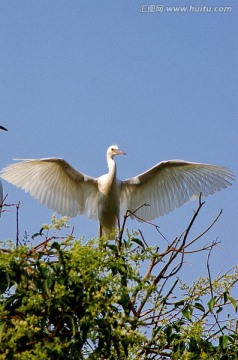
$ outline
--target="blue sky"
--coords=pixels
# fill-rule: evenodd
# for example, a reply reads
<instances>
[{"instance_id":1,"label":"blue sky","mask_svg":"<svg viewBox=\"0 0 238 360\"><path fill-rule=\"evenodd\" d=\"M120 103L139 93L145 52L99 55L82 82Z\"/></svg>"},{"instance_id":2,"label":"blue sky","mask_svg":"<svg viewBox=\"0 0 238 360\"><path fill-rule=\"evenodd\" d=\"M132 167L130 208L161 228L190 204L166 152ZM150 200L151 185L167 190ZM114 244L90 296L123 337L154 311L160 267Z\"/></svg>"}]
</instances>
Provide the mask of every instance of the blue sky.
<instances>
[{"instance_id":1,"label":"blue sky","mask_svg":"<svg viewBox=\"0 0 238 360\"><path fill-rule=\"evenodd\" d=\"M9 129L8 133L0 132L1 168L11 163L13 158L38 158L55 156L64 158L77 169L89 175L99 176L106 172L105 152L108 146L114 143L127 152L127 156L117 159L119 178L124 179L138 174L162 160L179 159L228 166L237 176L237 135L238 131L237 112L237 35L237 4L231 0L207 0L207 6L231 6L230 12L166 12L166 6L200 6L200 1L163 0L157 3L164 5L164 12L140 12L141 6L151 4L137 1L123 2L115 1L9 0L0 2L1 53L0 82L0 123ZM200 244L207 243L217 238L222 242L221 248L214 250L212 257L214 275L237 264L238 241L237 212L237 182L232 187L206 199L206 204L194 229L194 235L208 226L220 210L224 209L221 219ZM8 204L20 201L20 238L24 237L25 231L31 235L40 229L41 224L50 222L52 213L22 191L4 182L4 187ZM191 217L197 204L193 202L156 221L163 234L170 240L183 231ZM16 238L15 208L8 208L2 216L0 239ZM95 237L98 224L83 217L79 217L70 221L75 227L76 236ZM130 220L127 227L142 230L149 244L154 245L161 242L161 249L165 245L154 229ZM192 256L185 268L185 272L198 275L206 273L204 255Z\"/></svg>"}]
</instances>

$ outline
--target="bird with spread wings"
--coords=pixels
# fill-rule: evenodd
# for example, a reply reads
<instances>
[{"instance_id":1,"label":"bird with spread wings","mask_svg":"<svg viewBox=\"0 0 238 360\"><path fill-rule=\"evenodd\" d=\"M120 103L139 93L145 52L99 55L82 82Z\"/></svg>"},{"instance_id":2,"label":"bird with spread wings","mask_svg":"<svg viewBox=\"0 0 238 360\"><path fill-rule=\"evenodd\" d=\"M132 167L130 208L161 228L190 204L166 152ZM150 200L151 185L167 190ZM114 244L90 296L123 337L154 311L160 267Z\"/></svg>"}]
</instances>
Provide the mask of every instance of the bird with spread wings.
<instances>
[{"instance_id":1,"label":"bird with spread wings","mask_svg":"<svg viewBox=\"0 0 238 360\"><path fill-rule=\"evenodd\" d=\"M109 172L97 178L92 177L76 170L63 159L55 158L31 159L9 165L1 172L0 177L30 193L36 199L57 213L71 217L82 214L99 221L100 227L99 235L102 236L118 226L120 217L129 209L131 213L131 218L135 218L140 221L149 221L168 213L200 195L205 197L229 186L234 178L232 172L224 167L178 160L163 161L146 171L134 177L122 181L117 179L116 164L113 157L126 154L115 145L111 145L108 149L106 155Z\"/></svg>"}]
</instances>

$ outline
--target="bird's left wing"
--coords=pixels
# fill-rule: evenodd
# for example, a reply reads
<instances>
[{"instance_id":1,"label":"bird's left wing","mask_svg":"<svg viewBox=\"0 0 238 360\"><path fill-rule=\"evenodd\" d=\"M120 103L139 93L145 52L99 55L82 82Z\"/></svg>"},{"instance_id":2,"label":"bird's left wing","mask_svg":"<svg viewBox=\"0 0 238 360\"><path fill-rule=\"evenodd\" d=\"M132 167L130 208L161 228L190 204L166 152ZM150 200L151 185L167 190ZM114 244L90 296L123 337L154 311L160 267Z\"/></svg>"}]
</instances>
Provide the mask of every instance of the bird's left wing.
<instances>
[{"instance_id":1,"label":"bird's left wing","mask_svg":"<svg viewBox=\"0 0 238 360\"><path fill-rule=\"evenodd\" d=\"M121 182L121 193L120 197L121 203L121 213L124 214L128 210L133 212L140 208L135 214L138 218L149 221L165 214L186 203L190 200L197 198L199 195L206 196L227 187L231 185L230 181L234 179L232 174L228 169L223 167L189 162L178 160L172 160L159 163L147 171L130 179Z\"/></svg>"},{"instance_id":2,"label":"bird's left wing","mask_svg":"<svg viewBox=\"0 0 238 360\"><path fill-rule=\"evenodd\" d=\"M38 159L29 160L9 165L0 173L0 177L18 187L28 192L35 198L54 211L62 215L73 217L79 214L84 214L91 218L97 219L97 198L98 194L97 179L88 176L82 173L77 171L63 159L57 158L46 158L42 159Z\"/></svg>"}]
</instances>

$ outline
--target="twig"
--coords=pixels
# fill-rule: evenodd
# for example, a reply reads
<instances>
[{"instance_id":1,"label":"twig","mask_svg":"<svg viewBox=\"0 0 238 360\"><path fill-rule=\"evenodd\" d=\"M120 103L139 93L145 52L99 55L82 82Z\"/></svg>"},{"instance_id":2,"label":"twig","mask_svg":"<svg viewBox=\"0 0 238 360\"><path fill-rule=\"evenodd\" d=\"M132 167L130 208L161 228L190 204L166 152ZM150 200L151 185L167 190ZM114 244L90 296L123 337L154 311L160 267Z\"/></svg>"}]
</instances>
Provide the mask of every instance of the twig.
<instances>
[{"instance_id":1,"label":"twig","mask_svg":"<svg viewBox=\"0 0 238 360\"><path fill-rule=\"evenodd\" d=\"M207 267L208 275L210 290L212 298L214 297L212 285L211 275L210 271L210 267L209 263L212 247L209 251L207 259Z\"/></svg>"},{"instance_id":2,"label":"twig","mask_svg":"<svg viewBox=\"0 0 238 360\"><path fill-rule=\"evenodd\" d=\"M138 230L142 239L142 240L147 248L148 248L148 245L144 238L144 237L141 230L140 229Z\"/></svg>"},{"instance_id":3,"label":"twig","mask_svg":"<svg viewBox=\"0 0 238 360\"><path fill-rule=\"evenodd\" d=\"M186 245L184 246L184 250L185 249L195 242L206 234L214 225L218 220L221 215L223 211L224 210L220 210L219 214L216 217L208 227L201 233L195 238Z\"/></svg>"},{"instance_id":4,"label":"twig","mask_svg":"<svg viewBox=\"0 0 238 360\"><path fill-rule=\"evenodd\" d=\"M41 247L45 247L48 243L49 241L54 240L60 239L58 237L52 236L49 238L48 238L41 243L36 246L29 251L29 254L31 254L38 251Z\"/></svg>"},{"instance_id":5,"label":"twig","mask_svg":"<svg viewBox=\"0 0 238 360\"><path fill-rule=\"evenodd\" d=\"M199 204L198 208L194 213L194 215L188 227L185 231L184 237L183 239L182 246L183 248L186 242L186 240L191 229L202 207L205 203L205 201L203 202L201 202L201 198L202 194L200 192L199 199Z\"/></svg>"},{"instance_id":6,"label":"twig","mask_svg":"<svg viewBox=\"0 0 238 360\"><path fill-rule=\"evenodd\" d=\"M160 234L167 243L169 243L169 242L161 232L160 233L159 226L136 215L136 211L137 213L142 207L146 206L150 206L150 205L145 203L136 209L135 211L127 210L125 215L124 218L122 229L124 229L125 223L128 217L133 216L140 222L142 222L152 226L155 227L156 231Z\"/></svg>"},{"instance_id":7,"label":"twig","mask_svg":"<svg viewBox=\"0 0 238 360\"><path fill-rule=\"evenodd\" d=\"M212 299L214 299L214 296L212 284L210 268L209 262L211 253L213 247L211 247L211 249L209 251L207 259L207 267L209 283L211 295ZM217 314L214 313L213 309L211 309L211 312L214 317L216 323L222 334L224 334L223 330L220 325L218 321L218 317Z\"/></svg>"},{"instance_id":8,"label":"twig","mask_svg":"<svg viewBox=\"0 0 238 360\"><path fill-rule=\"evenodd\" d=\"M18 202L18 204L16 206L16 247L20 246L19 245L19 214L20 202Z\"/></svg>"}]
</instances>

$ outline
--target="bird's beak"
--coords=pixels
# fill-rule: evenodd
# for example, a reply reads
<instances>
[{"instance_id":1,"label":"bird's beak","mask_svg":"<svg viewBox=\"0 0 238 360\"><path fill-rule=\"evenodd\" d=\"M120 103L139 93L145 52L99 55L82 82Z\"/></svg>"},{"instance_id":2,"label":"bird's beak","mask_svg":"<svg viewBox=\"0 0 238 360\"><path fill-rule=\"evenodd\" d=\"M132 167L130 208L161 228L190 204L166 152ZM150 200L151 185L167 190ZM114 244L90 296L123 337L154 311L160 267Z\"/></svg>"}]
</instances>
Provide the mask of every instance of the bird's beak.
<instances>
[{"instance_id":1,"label":"bird's beak","mask_svg":"<svg viewBox=\"0 0 238 360\"><path fill-rule=\"evenodd\" d=\"M120 150L116 150L116 154L119 155L126 155L126 152Z\"/></svg>"},{"instance_id":2,"label":"bird's beak","mask_svg":"<svg viewBox=\"0 0 238 360\"><path fill-rule=\"evenodd\" d=\"M0 129L7 131L8 131L6 128L0 125Z\"/></svg>"}]
</instances>

